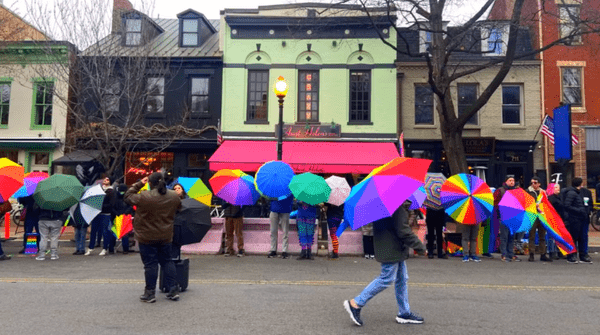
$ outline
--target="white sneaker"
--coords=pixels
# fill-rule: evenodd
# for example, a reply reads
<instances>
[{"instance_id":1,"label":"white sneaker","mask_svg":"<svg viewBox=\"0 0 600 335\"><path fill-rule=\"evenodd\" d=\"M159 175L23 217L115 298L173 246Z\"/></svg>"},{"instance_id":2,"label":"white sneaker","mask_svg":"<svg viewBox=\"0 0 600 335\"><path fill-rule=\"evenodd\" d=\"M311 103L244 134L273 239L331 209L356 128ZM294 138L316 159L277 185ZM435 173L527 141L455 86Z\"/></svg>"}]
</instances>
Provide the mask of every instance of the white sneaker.
<instances>
[{"instance_id":1,"label":"white sneaker","mask_svg":"<svg viewBox=\"0 0 600 335\"><path fill-rule=\"evenodd\" d=\"M107 252L107 251L106 249L102 249L102 250L99 254L99 256L105 256Z\"/></svg>"},{"instance_id":2,"label":"white sneaker","mask_svg":"<svg viewBox=\"0 0 600 335\"><path fill-rule=\"evenodd\" d=\"M51 259L50 257L51 260L55 260L59 259L59 256L56 254L51 255Z\"/></svg>"},{"instance_id":3,"label":"white sneaker","mask_svg":"<svg viewBox=\"0 0 600 335\"><path fill-rule=\"evenodd\" d=\"M45 260L45 254L44 256L43 254L38 256L37 255L36 260L41 261Z\"/></svg>"},{"instance_id":4,"label":"white sneaker","mask_svg":"<svg viewBox=\"0 0 600 335\"><path fill-rule=\"evenodd\" d=\"M88 256L92 253L94 249L90 249L88 248L85 253L85 254L83 255Z\"/></svg>"}]
</instances>

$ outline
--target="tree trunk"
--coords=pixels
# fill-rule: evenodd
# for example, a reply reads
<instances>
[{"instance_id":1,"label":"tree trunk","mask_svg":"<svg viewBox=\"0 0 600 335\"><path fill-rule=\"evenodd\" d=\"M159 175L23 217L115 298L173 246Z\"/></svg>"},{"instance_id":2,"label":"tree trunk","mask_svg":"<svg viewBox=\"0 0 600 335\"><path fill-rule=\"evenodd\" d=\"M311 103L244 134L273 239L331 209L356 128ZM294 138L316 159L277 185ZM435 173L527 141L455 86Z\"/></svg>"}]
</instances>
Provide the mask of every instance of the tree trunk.
<instances>
[{"instance_id":1,"label":"tree trunk","mask_svg":"<svg viewBox=\"0 0 600 335\"><path fill-rule=\"evenodd\" d=\"M462 139L462 129L454 129L452 128L442 132L442 143L445 150L446 158L448 162L451 174L465 173L469 173L469 171Z\"/></svg>"}]
</instances>

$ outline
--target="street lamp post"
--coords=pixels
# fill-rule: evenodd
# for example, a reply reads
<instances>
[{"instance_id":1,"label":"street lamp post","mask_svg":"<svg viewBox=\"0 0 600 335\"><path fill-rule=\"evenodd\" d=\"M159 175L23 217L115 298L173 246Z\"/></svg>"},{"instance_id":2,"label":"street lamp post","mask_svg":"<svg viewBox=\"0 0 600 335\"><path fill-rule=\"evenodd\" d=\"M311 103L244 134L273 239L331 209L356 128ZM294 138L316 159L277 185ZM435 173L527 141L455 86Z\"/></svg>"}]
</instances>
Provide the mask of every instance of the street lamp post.
<instances>
[{"instance_id":1,"label":"street lamp post","mask_svg":"<svg viewBox=\"0 0 600 335\"><path fill-rule=\"evenodd\" d=\"M279 120L278 133L277 156L277 160L282 161L282 150L283 128L283 107L284 99L288 91L288 84L282 76L279 76L276 81L273 88L275 94L278 98L279 106Z\"/></svg>"}]
</instances>

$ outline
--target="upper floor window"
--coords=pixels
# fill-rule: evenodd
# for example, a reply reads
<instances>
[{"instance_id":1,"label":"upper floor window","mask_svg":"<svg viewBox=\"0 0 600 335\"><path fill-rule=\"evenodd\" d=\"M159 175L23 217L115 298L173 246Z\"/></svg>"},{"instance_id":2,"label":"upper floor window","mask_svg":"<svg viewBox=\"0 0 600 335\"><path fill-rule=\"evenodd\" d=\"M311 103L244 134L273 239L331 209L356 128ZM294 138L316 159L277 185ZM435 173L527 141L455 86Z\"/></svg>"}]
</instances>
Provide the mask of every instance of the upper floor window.
<instances>
[{"instance_id":1,"label":"upper floor window","mask_svg":"<svg viewBox=\"0 0 600 335\"><path fill-rule=\"evenodd\" d=\"M193 113L209 113L209 78L191 78L191 104Z\"/></svg>"},{"instance_id":2,"label":"upper floor window","mask_svg":"<svg viewBox=\"0 0 600 335\"><path fill-rule=\"evenodd\" d=\"M517 125L521 124L522 116L523 112L522 97L522 87L519 85L502 85L502 123L505 124Z\"/></svg>"},{"instance_id":3,"label":"upper floor window","mask_svg":"<svg viewBox=\"0 0 600 335\"><path fill-rule=\"evenodd\" d=\"M358 123L365 122L370 122L370 117L371 115L370 110L371 100L370 102L371 94L371 71L350 71L350 114L349 121Z\"/></svg>"},{"instance_id":4,"label":"upper floor window","mask_svg":"<svg viewBox=\"0 0 600 335\"><path fill-rule=\"evenodd\" d=\"M33 113L32 128L40 128L49 129L52 123L53 102L54 82L49 81L34 82L34 100Z\"/></svg>"},{"instance_id":5,"label":"upper floor window","mask_svg":"<svg viewBox=\"0 0 600 335\"><path fill-rule=\"evenodd\" d=\"M415 85L415 125L434 125L434 114L433 110L434 104L433 93L431 87L428 84L424 85Z\"/></svg>"},{"instance_id":6,"label":"upper floor window","mask_svg":"<svg viewBox=\"0 0 600 335\"><path fill-rule=\"evenodd\" d=\"M4 128L8 126L9 114L10 101L11 87L11 82L0 82L0 127Z\"/></svg>"},{"instance_id":7,"label":"upper floor window","mask_svg":"<svg viewBox=\"0 0 600 335\"><path fill-rule=\"evenodd\" d=\"M477 84L457 84L458 102L458 115L462 116L465 112L477 99ZM478 125L478 114L476 113L467 121L466 125Z\"/></svg>"},{"instance_id":8,"label":"upper floor window","mask_svg":"<svg viewBox=\"0 0 600 335\"><path fill-rule=\"evenodd\" d=\"M299 71L299 78L298 117L298 121L318 122L319 106L319 71Z\"/></svg>"},{"instance_id":9,"label":"upper floor window","mask_svg":"<svg viewBox=\"0 0 600 335\"><path fill-rule=\"evenodd\" d=\"M119 111L120 103L121 85L117 78L111 78L111 82L107 86L106 92L104 98L106 104L105 107L107 112L111 113L115 113Z\"/></svg>"},{"instance_id":10,"label":"upper floor window","mask_svg":"<svg viewBox=\"0 0 600 335\"><path fill-rule=\"evenodd\" d=\"M151 77L147 79L146 85L147 89L147 112L152 113L162 113L164 110L164 103L165 83L165 79L162 77Z\"/></svg>"},{"instance_id":11,"label":"upper floor window","mask_svg":"<svg viewBox=\"0 0 600 335\"><path fill-rule=\"evenodd\" d=\"M424 53L426 52L431 53L432 39L432 31L421 30L419 31L420 39L419 51L420 53Z\"/></svg>"},{"instance_id":12,"label":"upper floor window","mask_svg":"<svg viewBox=\"0 0 600 335\"><path fill-rule=\"evenodd\" d=\"M198 31L199 24L198 23L198 19L182 19L182 41L181 45L185 47L194 46L198 46L199 42Z\"/></svg>"},{"instance_id":13,"label":"upper floor window","mask_svg":"<svg viewBox=\"0 0 600 335\"><path fill-rule=\"evenodd\" d=\"M564 38L570 35L578 32L579 23L580 19L580 6L559 6L560 26L560 38ZM582 42L582 38L581 35L569 37L567 44L578 44Z\"/></svg>"},{"instance_id":14,"label":"upper floor window","mask_svg":"<svg viewBox=\"0 0 600 335\"><path fill-rule=\"evenodd\" d=\"M267 104L269 72L268 70L248 70L248 94L247 117L247 122L258 121L265 124L268 121Z\"/></svg>"},{"instance_id":15,"label":"upper floor window","mask_svg":"<svg viewBox=\"0 0 600 335\"><path fill-rule=\"evenodd\" d=\"M126 19L126 25L125 23L126 31L126 37L125 44L128 46L136 46L141 44L142 30L142 19Z\"/></svg>"},{"instance_id":16,"label":"upper floor window","mask_svg":"<svg viewBox=\"0 0 600 335\"><path fill-rule=\"evenodd\" d=\"M561 84L562 91L562 100L565 104L569 104L575 107L583 105L582 100L582 68L578 67L561 67L562 85Z\"/></svg>"},{"instance_id":17,"label":"upper floor window","mask_svg":"<svg viewBox=\"0 0 600 335\"><path fill-rule=\"evenodd\" d=\"M487 27L482 30L482 49L483 55L490 56L501 56L505 55L506 51L506 44L508 40L508 30L504 27L495 26L493 27Z\"/></svg>"}]
</instances>

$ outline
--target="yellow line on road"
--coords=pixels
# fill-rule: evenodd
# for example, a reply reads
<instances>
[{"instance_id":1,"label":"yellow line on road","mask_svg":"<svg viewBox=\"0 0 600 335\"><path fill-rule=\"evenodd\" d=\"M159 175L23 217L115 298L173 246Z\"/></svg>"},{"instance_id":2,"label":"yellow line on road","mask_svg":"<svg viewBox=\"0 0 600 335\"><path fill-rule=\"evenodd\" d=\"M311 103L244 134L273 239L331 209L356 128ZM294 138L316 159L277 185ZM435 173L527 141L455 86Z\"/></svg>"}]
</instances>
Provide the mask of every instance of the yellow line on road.
<instances>
[{"instance_id":1,"label":"yellow line on road","mask_svg":"<svg viewBox=\"0 0 600 335\"><path fill-rule=\"evenodd\" d=\"M600 292L600 287L590 286L543 286L521 285L472 284L441 283L409 283L409 287L420 288L452 288L500 290L519 290L542 291L585 291ZM368 282L338 281L300 281L278 280L247 280L225 279L192 279L188 281L192 284L205 285L217 284L226 285L285 285L308 286L366 286ZM33 283L56 284L143 284L145 280L139 279L112 279L106 278L88 279L48 278L6 278L0 277L0 283Z\"/></svg>"}]
</instances>

